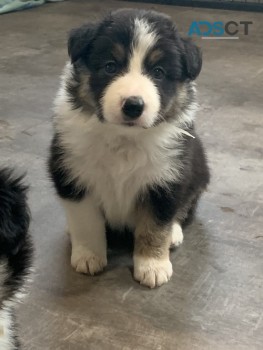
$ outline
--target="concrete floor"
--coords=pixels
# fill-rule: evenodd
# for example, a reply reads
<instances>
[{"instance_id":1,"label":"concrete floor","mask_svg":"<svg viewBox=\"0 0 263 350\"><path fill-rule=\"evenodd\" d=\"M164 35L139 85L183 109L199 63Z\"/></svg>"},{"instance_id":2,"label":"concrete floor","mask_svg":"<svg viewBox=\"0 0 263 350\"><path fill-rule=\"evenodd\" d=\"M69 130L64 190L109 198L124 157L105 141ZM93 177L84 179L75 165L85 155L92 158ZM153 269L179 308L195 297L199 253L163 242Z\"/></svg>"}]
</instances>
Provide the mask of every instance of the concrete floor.
<instances>
[{"instance_id":1,"label":"concrete floor","mask_svg":"<svg viewBox=\"0 0 263 350\"><path fill-rule=\"evenodd\" d=\"M263 339L263 235L262 122L263 100L262 96L263 78L263 15L259 14L149 5L140 5L149 8L154 8L171 14L182 32L186 33L192 20L228 21L253 20L249 36L240 35L240 40L220 41L196 40L203 49L204 62L203 71L198 81L201 105L197 124L207 149L213 178L209 191L203 198L195 223L187 229L183 246L173 253L174 275L170 283L156 290L147 290L133 281L130 269L132 263L130 254L111 252L110 263L105 273L91 278L77 274L71 269L69 261L69 241L64 232L64 216L47 178L46 169L47 148L51 138L51 105L58 86L58 79L67 56L66 49L66 31L89 19L98 17L107 10L132 4L116 1L69 1L51 4L28 11L1 16L0 23L1 42L0 61L0 132L1 164L12 164L22 171L28 170L28 181L31 185L30 202L33 218L31 228L36 248L36 273L29 295L19 309L20 334L26 350L109 350L113 349L182 350L257 350L262 349Z\"/></svg>"}]
</instances>

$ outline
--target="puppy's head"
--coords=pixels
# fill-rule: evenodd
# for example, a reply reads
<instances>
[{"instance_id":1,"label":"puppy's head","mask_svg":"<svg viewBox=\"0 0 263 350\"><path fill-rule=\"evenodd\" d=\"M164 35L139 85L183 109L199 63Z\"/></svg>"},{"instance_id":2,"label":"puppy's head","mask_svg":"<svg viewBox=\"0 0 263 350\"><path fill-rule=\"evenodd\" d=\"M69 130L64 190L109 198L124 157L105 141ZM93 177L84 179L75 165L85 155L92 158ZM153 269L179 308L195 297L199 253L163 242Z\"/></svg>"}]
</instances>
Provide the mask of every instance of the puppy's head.
<instances>
[{"instance_id":1,"label":"puppy's head","mask_svg":"<svg viewBox=\"0 0 263 350\"><path fill-rule=\"evenodd\" d=\"M68 90L71 100L78 107L95 106L99 119L103 122L148 128L170 118L176 118L190 102L193 94L191 82L200 74L202 61L199 49L190 41L180 37L174 24L168 16L151 11L131 10L124 9L114 12L98 23L88 24L72 31L69 38L68 49L73 67L73 75L74 83L68 84Z\"/></svg>"}]
</instances>

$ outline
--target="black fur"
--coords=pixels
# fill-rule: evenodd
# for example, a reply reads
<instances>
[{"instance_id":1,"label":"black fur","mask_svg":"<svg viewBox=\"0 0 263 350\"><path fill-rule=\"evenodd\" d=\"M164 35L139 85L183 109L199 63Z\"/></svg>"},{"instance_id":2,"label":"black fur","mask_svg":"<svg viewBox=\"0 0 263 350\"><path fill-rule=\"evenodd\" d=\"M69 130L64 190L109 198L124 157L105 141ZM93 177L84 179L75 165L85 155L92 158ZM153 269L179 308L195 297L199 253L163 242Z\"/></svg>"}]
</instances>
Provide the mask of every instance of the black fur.
<instances>
[{"instance_id":1,"label":"black fur","mask_svg":"<svg viewBox=\"0 0 263 350\"><path fill-rule=\"evenodd\" d=\"M190 38L182 38L181 40L183 44L183 50L182 61L183 71L184 77L188 78L191 80L195 80L199 74L201 70L202 66L202 55L200 49L192 42Z\"/></svg>"},{"instance_id":2,"label":"black fur","mask_svg":"<svg viewBox=\"0 0 263 350\"><path fill-rule=\"evenodd\" d=\"M192 128L190 134L195 135L195 139L184 136L184 140L182 146L183 152L181 156L181 160L183 164L181 172L181 176L179 181L169 183L164 186L158 185L148 189L148 192L146 197L149 204L158 223L158 224L165 225L170 223L174 218L183 225L190 223L193 217L200 195L206 188L209 182L209 172L205 155L201 141Z\"/></svg>"},{"instance_id":3,"label":"black fur","mask_svg":"<svg viewBox=\"0 0 263 350\"><path fill-rule=\"evenodd\" d=\"M76 62L80 57L86 56L89 50L92 40L93 40L97 30L98 25L94 23L91 23L87 25L83 25L81 28L72 29L69 35L68 44L68 53L71 58L72 63Z\"/></svg>"},{"instance_id":4,"label":"black fur","mask_svg":"<svg viewBox=\"0 0 263 350\"><path fill-rule=\"evenodd\" d=\"M74 72L73 73L73 78L72 80L67 82L67 86L66 87L69 98L68 99L71 104L73 110L83 107L81 101L78 96L78 92L80 84L81 83L79 75Z\"/></svg>"},{"instance_id":5,"label":"black fur","mask_svg":"<svg viewBox=\"0 0 263 350\"><path fill-rule=\"evenodd\" d=\"M63 163L66 156L66 152L60 142L58 134L55 134L52 141L50 152L50 156L48 164L50 176L55 186L57 193L61 198L66 199L70 199L76 201L80 201L85 195L87 191L85 187L80 187L77 183L77 179L72 179L70 171Z\"/></svg>"},{"instance_id":6,"label":"black fur","mask_svg":"<svg viewBox=\"0 0 263 350\"><path fill-rule=\"evenodd\" d=\"M29 213L27 209L26 198L26 192L27 188L22 183L23 177L14 177L9 169L0 170L0 196L1 200L0 211L0 253L1 255L8 252L11 253L25 237L29 224Z\"/></svg>"},{"instance_id":7,"label":"black fur","mask_svg":"<svg viewBox=\"0 0 263 350\"><path fill-rule=\"evenodd\" d=\"M30 215L27 203L27 188L23 183L23 177L16 177L10 169L0 170L0 268L0 314L3 309L12 314L12 320L9 326L15 331L15 322L12 308L5 303L11 300L15 302L15 295L24 284L25 280L29 273L29 268L31 264L33 250L30 236L28 232L30 220ZM11 339L14 350L19 348L17 337L15 332L13 332L13 339Z\"/></svg>"}]
</instances>

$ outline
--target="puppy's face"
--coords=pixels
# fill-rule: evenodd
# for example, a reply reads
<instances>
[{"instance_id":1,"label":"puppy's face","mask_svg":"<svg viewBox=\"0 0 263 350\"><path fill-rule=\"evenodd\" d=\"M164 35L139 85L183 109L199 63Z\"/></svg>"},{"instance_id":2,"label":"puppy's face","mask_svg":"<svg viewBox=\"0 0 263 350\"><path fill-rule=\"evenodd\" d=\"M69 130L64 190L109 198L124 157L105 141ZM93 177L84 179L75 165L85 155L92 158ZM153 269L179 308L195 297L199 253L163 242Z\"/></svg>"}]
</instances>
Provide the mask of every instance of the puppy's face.
<instances>
[{"instance_id":1,"label":"puppy's face","mask_svg":"<svg viewBox=\"0 0 263 350\"><path fill-rule=\"evenodd\" d=\"M154 12L133 10L119 10L111 14L98 24L86 25L73 31L69 39L69 52L74 68L74 74L79 84L79 88L74 91L77 105L90 104L95 105L99 119L104 122L148 128L157 124L170 117L172 112L179 103L183 103L182 96L187 94L186 84L195 79L201 70L201 55L196 46L189 41L180 38L174 25L168 17Z\"/></svg>"}]
</instances>

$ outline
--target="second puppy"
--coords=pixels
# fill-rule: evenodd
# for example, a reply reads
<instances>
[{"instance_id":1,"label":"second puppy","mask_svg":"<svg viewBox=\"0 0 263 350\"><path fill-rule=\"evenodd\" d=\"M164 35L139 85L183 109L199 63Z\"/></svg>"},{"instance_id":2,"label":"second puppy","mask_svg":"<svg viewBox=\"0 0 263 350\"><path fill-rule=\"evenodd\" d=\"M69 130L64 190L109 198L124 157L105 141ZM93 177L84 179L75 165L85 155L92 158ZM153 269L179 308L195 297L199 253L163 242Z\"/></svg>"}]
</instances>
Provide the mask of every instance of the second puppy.
<instances>
[{"instance_id":1,"label":"second puppy","mask_svg":"<svg viewBox=\"0 0 263 350\"><path fill-rule=\"evenodd\" d=\"M14 175L14 172L9 169L0 169L0 350L16 350L20 349L15 321L15 315L14 308L20 296L30 271L32 256L32 245L28 230L29 229L30 217L26 194L27 188L24 186L22 178Z\"/></svg>"}]
</instances>

